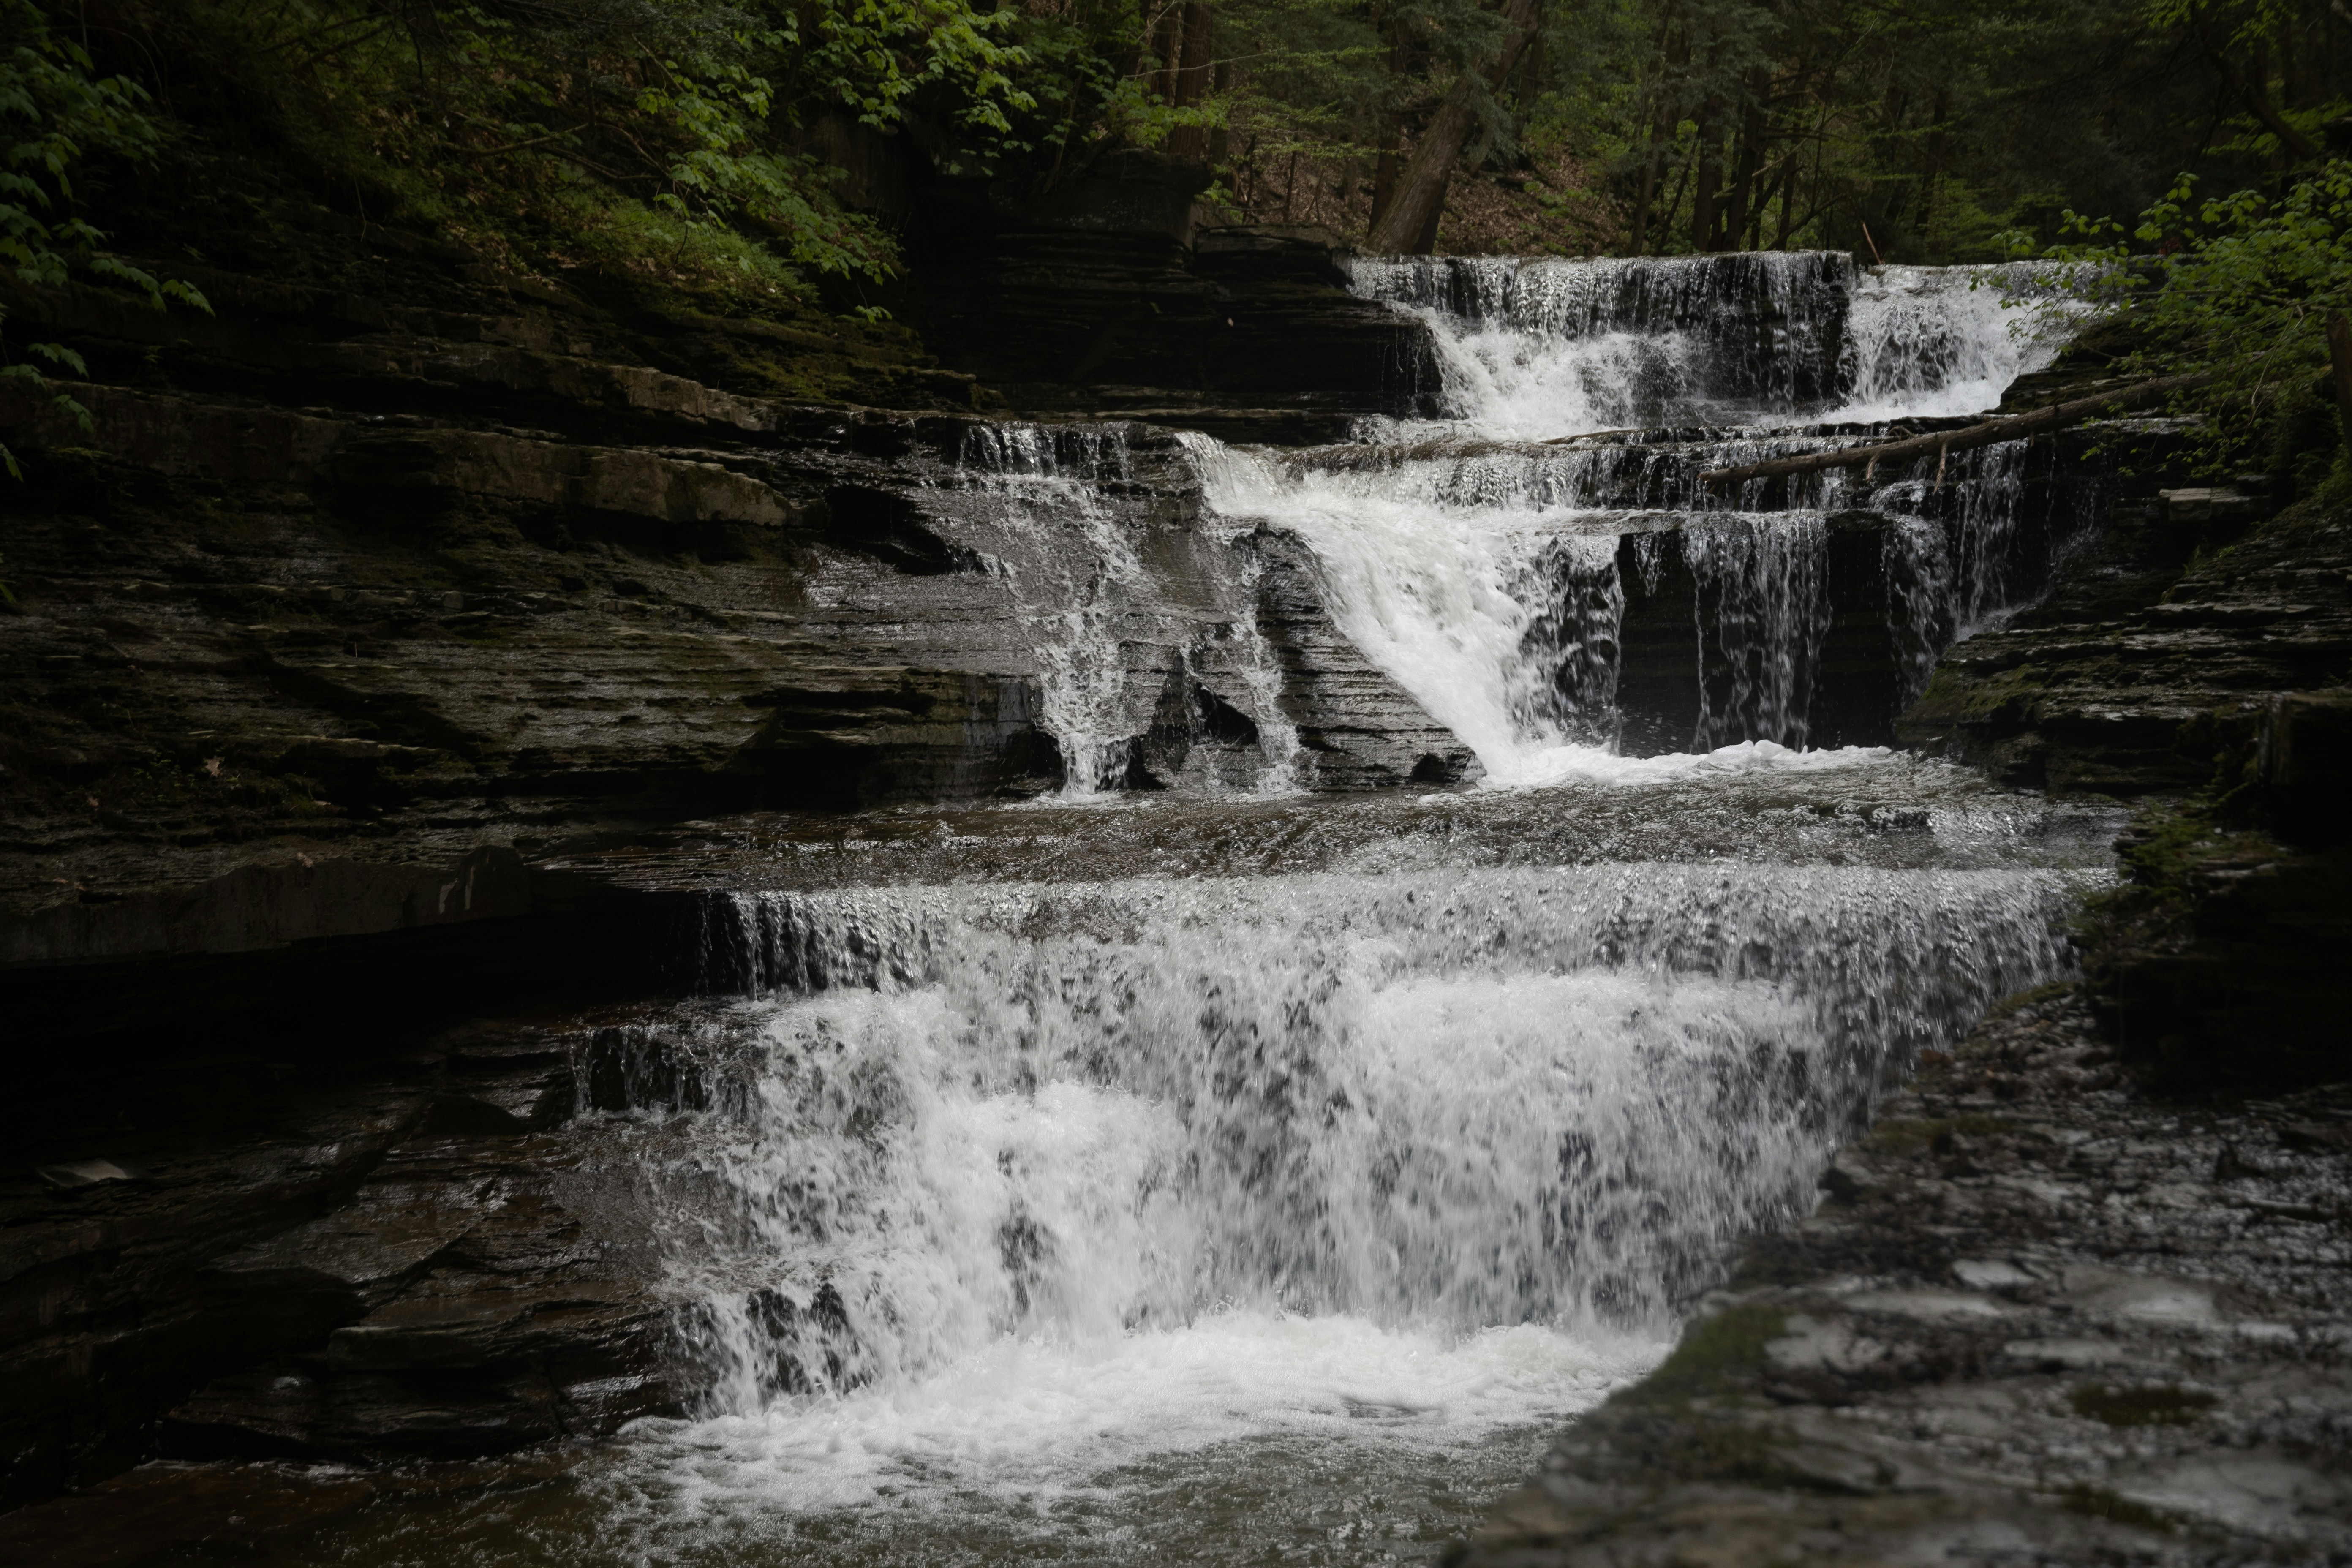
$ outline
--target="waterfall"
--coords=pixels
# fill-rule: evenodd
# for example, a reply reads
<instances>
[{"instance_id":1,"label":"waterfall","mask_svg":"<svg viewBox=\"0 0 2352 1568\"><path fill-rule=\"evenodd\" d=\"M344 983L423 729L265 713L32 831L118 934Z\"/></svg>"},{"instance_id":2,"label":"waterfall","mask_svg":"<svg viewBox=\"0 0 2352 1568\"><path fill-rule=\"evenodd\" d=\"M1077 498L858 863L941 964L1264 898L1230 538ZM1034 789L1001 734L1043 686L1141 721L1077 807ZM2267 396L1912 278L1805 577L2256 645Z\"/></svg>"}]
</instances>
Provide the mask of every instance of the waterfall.
<instances>
[{"instance_id":1,"label":"waterfall","mask_svg":"<svg viewBox=\"0 0 2352 1568\"><path fill-rule=\"evenodd\" d=\"M1238 879L903 887L719 896L711 909L723 976L754 992L604 1047L589 1098L635 1121L670 1247L681 1343L703 1420L680 1430L795 1507L838 1506L924 1487L927 1466L1019 1474L1196 1447L1286 1424L1365 1435L1352 1405L1421 1413L1455 1441L1574 1407L1655 1342L1739 1236L1803 1213L1814 1173L1899 1062L1952 1035L1993 998L2062 969L2068 876L2033 869L1911 870L1653 863ZM996 1401L1017 1401L1034 1431L997 1431Z\"/></svg>"},{"instance_id":2,"label":"waterfall","mask_svg":"<svg viewBox=\"0 0 2352 1568\"><path fill-rule=\"evenodd\" d=\"M1294 454L1223 452L1203 438L1188 442L1211 513L1294 531L1315 550L1337 620L1355 644L1475 752L1490 784L1623 773L1622 750L1703 754L1734 745L1768 763L1820 742L1822 652L1841 562L1864 563L1894 678L1867 696L1841 696L1837 731L1885 738L1942 648L2031 602L2083 515L2026 506L2026 447L2010 443L1879 476L1837 471L1790 482L1777 505L1768 481L1750 481L1737 499L1707 492L1698 473L1850 438L1851 426L1988 408L2015 376L2047 362L2076 315L2066 300L2013 300L2032 280L2011 268L1854 269L1845 257L1769 254L1653 260L1380 258L1357 263L1356 289L1425 322L1444 382L1444 419L1368 426L1364 443ZM1634 682L1625 660L1660 658L1657 640L1626 632L1627 572L1638 566L1651 600L1670 588L1688 605L1687 663L1669 711L1628 711L1629 692L1655 708L1662 687L1654 670ZM1839 551L1839 530L1875 529L1877 548Z\"/></svg>"},{"instance_id":3,"label":"waterfall","mask_svg":"<svg viewBox=\"0 0 2352 1568\"><path fill-rule=\"evenodd\" d=\"M1297 786L1299 738L1281 702L1281 676L1255 610L1257 565L1234 543L1234 529L1194 528L1183 543L1213 558L1202 572L1173 573L1150 558L1157 518L1129 426L1059 426L1013 422L968 426L952 468L938 482L942 521L983 570L1002 582L1036 665L1038 721L1060 750L1067 799L1095 799L1125 787L1146 762L1139 750L1151 731L1200 726L1201 708L1239 716L1244 736L1188 736L1177 781L1199 791L1278 794ZM1168 713L1171 693L1182 713L1179 723Z\"/></svg>"},{"instance_id":4,"label":"waterfall","mask_svg":"<svg viewBox=\"0 0 2352 1568\"><path fill-rule=\"evenodd\" d=\"M1129 737L1134 730L1120 643L1129 602L1146 577L1132 532L1106 501L1107 488L1129 478L1129 454L1120 432L1006 424L972 426L966 434L959 477L964 487L992 499L992 519L1005 541L982 559L1009 584L1040 662L1040 717L1061 748L1068 793L1083 798L1117 785L1126 770Z\"/></svg>"},{"instance_id":5,"label":"waterfall","mask_svg":"<svg viewBox=\"0 0 2352 1568\"><path fill-rule=\"evenodd\" d=\"M1853 423L1979 413L1993 406L2016 376L2047 366L2081 317L2082 307L2073 297L2051 294L2042 266L2021 263L1981 267L1941 268L1885 266L1860 274L1850 302L1838 369L1842 405L1831 417Z\"/></svg>"},{"instance_id":6,"label":"waterfall","mask_svg":"<svg viewBox=\"0 0 2352 1568\"><path fill-rule=\"evenodd\" d=\"M2088 513L2032 487L2025 447L2011 443L1881 474L1841 470L1727 490L1700 484L1701 472L1853 439L1891 421L1979 411L2055 350L2079 308L2016 268L1856 268L1843 255L1769 253L1661 259L1367 258L1354 263L1355 289L1424 322L1444 384L1442 419L1366 422L1361 441L1299 451L1230 447L1206 436L1125 426L974 425L935 491L954 545L1002 582L1034 665L1036 721L1059 750L1066 798L1106 800L1135 788L1275 794L1310 784L1318 766L1300 736L1296 682L1270 636L1258 538L1271 531L1311 552L1325 611L1350 646L1473 752L1488 784L1517 787L1570 777L1638 776L1738 746L1743 766L1807 766L1808 749L1883 745L1944 647L2032 602ZM1855 677L1854 637L1876 637L1881 677ZM1851 628L1834 679L1823 653L1832 623Z\"/></svg>"},{"instance_id":7,"label":"waterfall","mask_svg":"<svg viewBox=\"0 0 2352 1568\"><path fill-rule=\"evenodd\" d=\"M1825 253L1747 253L1687 258L1570 261L1544 258L1376 258L1356 263L1356 291L1409 311L1430 324L1451 417L1489 437L1541 438L1612 427L1741 424L1828 396L1835 381L1853 268L1848 257Z\"/></svg>"},{"instance_id":8,"label":"waterfall","mask_svg":"<svg viewBox=\"0 0 2352 1568\"><path fill-rule=\"evenodd\" d=\"M1709 490L1702 471L1990 405L2053 341L2015 331L1998 269L1856 269L1846 257L1769 255L1623 261L1393 258L1359 261L1356 290L1425 322L1444 384L1440 418L1368 422L1353 442L1284 452L1126 426L974 424L930 473L922 521L1001 594L1066 775L1061 796L1009 812L894 816L887 826L757 841L703 903L700 1000L593 1030L579 1052L580 1089L658 1221L677 1366L692 1416L646 1423L602 1484L623 1551L646 1557L688 1524L719 1561L1380 1561L1426 1555L1534 1461L1547 1432L1651 1363L1741 1238L1803 1215L1824 1162L1923 1048L1948 1047L1996 998L2069 973L2063 919L2104 862L2106 818L2086 826L1880 743L1947 646L2032 599L2080 519L2016 444L1893 470ZM1407 700L1476 753L1477 784L1309 800L1318 751ZM1312 691L1308 660L1336 642L1361 662Z\"/></svg>"}]
</instances>

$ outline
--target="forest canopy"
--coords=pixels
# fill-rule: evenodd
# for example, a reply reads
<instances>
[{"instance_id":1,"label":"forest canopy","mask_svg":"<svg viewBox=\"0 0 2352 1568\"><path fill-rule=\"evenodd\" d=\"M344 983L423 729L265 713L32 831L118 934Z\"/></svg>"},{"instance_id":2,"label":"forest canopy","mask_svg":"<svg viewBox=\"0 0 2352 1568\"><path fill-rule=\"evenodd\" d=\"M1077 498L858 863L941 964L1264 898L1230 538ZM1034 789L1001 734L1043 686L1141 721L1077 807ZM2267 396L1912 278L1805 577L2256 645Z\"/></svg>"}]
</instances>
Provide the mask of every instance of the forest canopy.
<instances>
[{"instance_id":1,"label":"forest canopy","mask_svg":"<svg viewBox=\"0 0 2352 1568\"><path fill-rule=\"evenodd\" d=\"M2347 305L2343 161L2352 139L2352 10L2337 0L0 0L0 112L12 151L0 180L0 235L16 296L71 273L202 306L194 292L110 256L94 192L155 160L192 123L275 141L358 217L433 229L522 274L635 278L745 309L816 302L878 317L905 266L905 218L854 164L880 140L928 183L988 181L1016 195L1049 192L1115 148L1147 147L1203 170L1208 208L1230 220L1320 225L1370 250L1633 255L1821 247L1870 260L1941 263L2045 255L2096 261L2169 332L2167 361L2257 365L2256 395L2324 360L2323 327Z\"/></svg>"},{"instance_id":2,"label":"forest canopy","mask_svg":"<svg viewBox=\"0 0 2352 1568\"><path fill-rule=\"evenodd\" d=\"M1152 145L1216 171L1211 199L1241 219L1319 223L1382 249L1648 254L1828 247L1885 261L1985 261L2069 239L2070 213L2130 221L2190 178L2205 192L2262 188L2324 155L2352 113L2352 21L2328 0L14 0L0 11L0 41L18 62L55 60L58 39L83 51L89 82L121 81L160 112L203 99L262 118L367 199L528 266L646 268L734 290L798 292L821 277L885 279L900 261L888 217L860 208L838 165L844 124L889 133L939 174L1050 186L1113 145ZM0 105L15 133L39 130L23 105ZM1401 227L1397 202L1419 195L1426 210Z\"/></svg>"}]
</instances>

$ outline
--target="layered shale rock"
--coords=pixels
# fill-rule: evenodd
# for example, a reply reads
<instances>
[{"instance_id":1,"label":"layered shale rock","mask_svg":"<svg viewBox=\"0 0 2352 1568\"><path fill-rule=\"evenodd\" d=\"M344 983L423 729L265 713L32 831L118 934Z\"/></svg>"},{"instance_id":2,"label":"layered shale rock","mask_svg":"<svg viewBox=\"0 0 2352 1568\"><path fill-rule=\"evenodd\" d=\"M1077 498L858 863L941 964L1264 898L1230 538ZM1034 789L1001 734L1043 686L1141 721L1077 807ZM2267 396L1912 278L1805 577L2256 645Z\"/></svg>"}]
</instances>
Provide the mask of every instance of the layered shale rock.
<instances>
[{"instance_id":1,"label":"layered shale rock","mask_svg":"<svg viewBox=\"0 0 2352 1568\"><path fill-rule=\"evenodd\" d=\"M2151 800L2120 847L2129 882L2086 927L2087 959L2106 1027L2126 1052L2171 1084L2313 1082L2341 1076L2351 988L2334 957L2352 937L2341 803L2352 778L2345 744L2345 676L2352 670L2352 523L2314 500L2277 513L2249 488L2174 489L2119 509L2101 545L2072 564L2048 602L1951 650L1899 730L1908 742L1981 763L2008 781Z\"/></svg>"},{"instance_id":2,"label":"layered shale rock","mask_svg":"<svg viewBox=\"0 0 2352 1568\"><path fill-rule=\"evenodd\" d=\"M1790 1234L1754 1243L1728 1289L1710 1298L1663 1367L1580 1423L1454 1563L1503 1565L1780 1562L1874 1563L1973 1556L2161 1563L2335 1561L2352 1539L2352 1476L2342 1463L2352 1401L2339 1342L2352 1144L2341 1088L2238 1107L2165 1105L2135 1096L2079 993L2056 987L1999 1008L1952 1058L1932 1059L1825 1175L1826 1205Z\"/></svg>"},{"instance_id":3,"label":"layered shale rock","mask_svg":"<svg viewBox=\"0 0 2352 1568\"><path fill-rule=\"evenodd\" d=\"M148 1128L18 1142L39 1164L0 1184L1 1448L9 1458L0 1500L12 1506L106 1474L146 1455L378 1458L499 1452L565 1436L601 1436L636 1415L681 1408L665 1362L671 1319L651 1285L660 1272L641 1193L600 1147L597 1123L570 1125L594 1089L581 1025L463 1028L388 1065L248 1062L243 1076L181 1069L177 1114L142 1117Z\"/></svg>"},{"instance_id":4,"label":"layered shale rock","mask_svg":"<svg viewBox=\"0 0 2352 1568\"><path fill-rule=\"evenodd\" d=\"M1080 438L976 420L972 376L936 366L903 331L816 318L719 321L658 295L586 291L501 273L457 247L327 212L265 163L194 151L184 200L220 197L247 214L192 271L218 313L159 315L88 289L50 298L51 330L87 356L97 382L68 387L90 425L20 383L0 399L0 430L26 468L10 499L0 792L9 821L0 965L29 966L146 961L551 910L515 860L703 811L1024 795L1060 785L1072 765L1045 710L1076 682L1119 688L1099 714L1112 769L1141 787L1261 771L1274 735L1317 787L1349 787L1460 773L1462 748L1332 630L1314 574L1295 540L1204 538L1184 454L1166 430L1116 423ZM1317 407L1372 412L1402 324L1338 285L1328 246L1273 233L1230 237L1218 308L1304 311L1362 350ZM1121 218L1087 209L1029 213L1023 234L1066 237L1139 299L1205 258L1183 232L1142 272L1118 259ZM1082 481L1101 492L1086 542L1054 532L1055 487ZM496 894L442 890L484 854L505 855ZM1223 388L1169 372L1151 401L1213 405ZM1124 569L1093 583L1063 570L1108 540ZM121 233L171 232L170 197ZM886 410L778 399L848 395ZM1078 600L1100 605L1082 626L1057 624Z\"/></svg>"},{"instance_id":5,"label":"layered shale rock","mask_svg":"<svg viewBox=\"0 0 2352 1568\"><path fill-rule=\"evenodd\" d=\"M1952 650L1900 729L1906 742L1983 764L2009 782L2125 795L2198 788L2212 782L2221 754L2252 739L2268 692L2335 685L2352 666L2352 527L2309 502L2266 521L2278 507L2252 489L2172 489L2117 505L2100 546L2075 563L2047 601Z\"/></svg>"}]
</instances>

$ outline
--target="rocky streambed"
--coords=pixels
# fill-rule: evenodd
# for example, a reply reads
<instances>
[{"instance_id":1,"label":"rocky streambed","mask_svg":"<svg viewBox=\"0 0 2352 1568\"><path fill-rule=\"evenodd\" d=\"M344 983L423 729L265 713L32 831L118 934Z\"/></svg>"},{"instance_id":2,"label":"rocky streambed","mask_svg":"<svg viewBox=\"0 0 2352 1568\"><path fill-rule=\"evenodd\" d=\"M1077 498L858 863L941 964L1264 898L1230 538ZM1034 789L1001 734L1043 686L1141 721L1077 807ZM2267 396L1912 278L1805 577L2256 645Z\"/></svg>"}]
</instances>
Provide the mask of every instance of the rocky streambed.
<instances>
[{"instance_id":1,"label":"rocky streambed","mask_svg":"<svg viewBox=\"0 0 2352 1568\"><path fill-rule=\"evenodd\" d=\"M2027 1554L2052 1561L2319 1559L2342 1551L2340 1100L2346 523L2272 476L2185 485L2178 426L2137 420L1911 469L1709 492L1702 470L2062 396L2085 365L2010 327L1999 279L1811 255L1617 261L1358 259L1313 230L1211 228L1148 155L988 219L998 316L970 320L971 277L926 297L944 367L891 328L735 322L503 275L446 244L341 220L250 157L204 153L187 190L247 188L269 221L215 256L216 320L168 323L83 291L49 301L93 368L89 433L21 397L0 413L27 479L9 518L0 987L24 1053L0 1200L0 1552L31 1562L331 1561L1379 1561L1455 1550L1498 1561Z\"/></svg>"},{"instance_id":2,"label":"rocky streambed","mask_svg":"<svg viewBox=\"0 0 2352 1568\"><path fill-rule=\"evenodd\" d=\"M1787 1234L1758 1242L1658 1371L1585 1419L1454 1560L1494 1563L1807 1560L1880 1563L1921 1555L2175 1563L2328 1562L2344 1550L2352 1515L2344 1457L2352 1408L2342 1310L2351 1223L2352 1106L2342 1085L2264 1099L2181 1104L2137 1095L2080 990L2062 985L2011 999L1950 1053L1937 1055L1826 1172L1823 1207Z\"/></svg>"}]
</instances>

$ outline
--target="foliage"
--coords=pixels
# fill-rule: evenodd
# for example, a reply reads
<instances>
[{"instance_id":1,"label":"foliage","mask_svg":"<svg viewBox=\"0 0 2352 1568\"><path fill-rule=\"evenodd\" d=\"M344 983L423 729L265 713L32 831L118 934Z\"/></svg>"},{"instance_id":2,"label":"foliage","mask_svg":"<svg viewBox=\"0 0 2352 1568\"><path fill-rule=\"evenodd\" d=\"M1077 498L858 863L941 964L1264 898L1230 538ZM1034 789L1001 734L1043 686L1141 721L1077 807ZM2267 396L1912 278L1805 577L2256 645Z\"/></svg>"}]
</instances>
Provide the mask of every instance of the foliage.
<instances>
[{"instance_id":1,"label":"foliage","mask_svg":"<svg viewBox=\"0 0 2352 1568\"><path fill-rule=\"evenodd\" d=\"M1026 58L1009 36L1014 14L961 0L116 0L111 33L125 58L166 62L190 97L227 89L235 114L254 114L317 169L361 216L439 230L512 268L551 278L582 267L689 289L740 304L805 299L818 278L884 281L898 269L898 247L887 227L846 199L824 132L831 121L903 132L934 110L946 133L929 142L981 144L1003 137L1032 102L1012 79Z\"/></svg>"},{"instance_id":2,"label":"foliage","mask_svg":"<svg viewBox=\"0 0 2352 1568\"><path fill-rule=\"evenodd\" d=\"M2326 0L1627 0L1549 5L1539 42L1501 89L1480 95L1486 120L1455 175L1465 203L1474 180L1528 195L1529 177L1563 148L1580 170L1581 208L1621 213L1620 247L1652 252L1821 246L1895 261L1996 260L2012 230L2059 239L2065 210L2139 211L2186 168L2216 185L2257 184L2345 113L2347 51ZM1450 81L1492 43L1497 7L1426 0L1351 6L1310 0L1221 0L1218 85L1202 105L1227 130L1225 182L1252 217L1310 216L1361 230L1382 153L1409 145ZM1538 212L1477 226L1496 234L1545 232ZM1451 218L1447 248L1468 237Z\"/></svg>"},{"instance_id":3,"label":"foliage","mask_svg":"<svg viewBox=\"0 0 2352 1568\"><path fill-rule=\"evenodd\" d=\"M1435 107L1467 74L1480 121L1458 164L1442 241L1449 248L1696 250L1826 246L1897 261L1995 259L2014 233L2060 241L2071 212L2140 211L2185 170L2213 189L2272 190L2345 113L2351 63L2328 0L1549 0L1536 44L1499 84L1484 79L1504 26L1498 0L80 0L161 83L227 84L362 211L440 229L507 265L550 278L587 268L714 294L748 307L887 283L900 267L894 220L866 183L857 137L883 132L938 173L1048 189L1117 145L1156 147L1213 169L1211 196L1242 218L1321 222L1360 235ZM0 0L16 16L63 0Z\"/></svg>"},{"instance_id":4,"label":"foliage","mask_svg":"<svg viewBox=\"0 0 2352 1568\"><path fill-rule=\"evenodd\" d=\"M2081 241L2048 252L2062 262L2098 264L2092 295L2117 310L2131 310L2148 346L2126 359L2123 369L2151 374L2213 373L2217 379L2211 403L2225 443L2241 447L2256 434L2248 423L2264 416L2283 387L2312 377L2327 367L2326 317L2352 310L2352 163L2334 158L2306 171L2275 195L2252 188L2199 202L2193 176L2185 176L2126 235L2120 222L2065 215Z\"/></svg>"},{"instance_id":5,"label":"foliage","mask_svg":"<svg viewBox=\"0 0 2352 1568\"><path fill-rule=\"evenodd\" d=\"M108 237L79 215L77 178L85 155L93 152L135 162L152 158L163 133L143 108L149 97L138 84L120 76L98 77L88 51L52 28L33 0L0 0L0 118L9 140L5 163L0 164L0 258L12 295L38 303L40 289L67 288L76 271L139 291L159 310L167 298L209 310L202 295L185 282L161 279L99 249ZM0 294L0 379L22 381L46 392L47 379L33 363L9 358L5 334L10 306ZM88 368L76 352L56 342L24 344L24 353L84 376ZM89 412L70 395L55 394L52 405L89 428ZM12 453L0 445L0 465L14 478L23 478Z\"/></svg>"}]
</instances>

